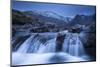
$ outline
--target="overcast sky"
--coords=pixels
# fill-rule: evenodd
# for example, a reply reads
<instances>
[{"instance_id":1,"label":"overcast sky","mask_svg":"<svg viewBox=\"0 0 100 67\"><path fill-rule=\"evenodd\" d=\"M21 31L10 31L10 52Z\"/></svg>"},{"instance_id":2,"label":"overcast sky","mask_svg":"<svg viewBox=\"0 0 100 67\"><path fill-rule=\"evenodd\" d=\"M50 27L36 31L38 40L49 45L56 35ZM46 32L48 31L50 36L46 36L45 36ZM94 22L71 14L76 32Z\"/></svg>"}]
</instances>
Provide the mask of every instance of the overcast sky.
<instances>
[{"instance_id":1,"label":"overcast sky","mask_svg":"<svg viewBox=\"0 0 100 67\"><path fill-rule=\"evenodd\" d=\"M52 4L48 3L44 3L32 2L28 2L22 1L24 2L18 1L13 1L12 6L12 8L17 10L24 11L35 11L33 10L42 11L51 11L63 16L68 17L72 17L78 14L82 14L89 15L95 13L95 6L85 6L87 5L84 6L80 5L82 6L78 5L71 5L65 4L67 5L62 4L58 4L50 3Z\"/></svg>"}]
</instances>

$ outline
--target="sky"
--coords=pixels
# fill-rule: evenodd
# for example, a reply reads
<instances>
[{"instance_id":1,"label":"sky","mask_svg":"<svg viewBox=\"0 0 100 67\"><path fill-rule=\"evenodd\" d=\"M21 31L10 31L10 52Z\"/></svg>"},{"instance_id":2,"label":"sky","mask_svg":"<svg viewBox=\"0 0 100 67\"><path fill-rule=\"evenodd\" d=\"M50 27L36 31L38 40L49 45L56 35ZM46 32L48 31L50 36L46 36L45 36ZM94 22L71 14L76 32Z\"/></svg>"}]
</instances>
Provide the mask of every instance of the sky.
<instances>
[{"instance_id":1,"label":"sky","mask_svg":"<svg viewBox=\"0 0 100 67\"><path fill-rule=\"evenodd\" d=\"M67 4L61 4L47 3L31 2L19 1L18 1L13 1L12 4L12 8L17 10L24 11L35 11L33 10L40 11L49 11L54 12L62 16L67 17L73 17L78 14L84 15L82 14L86 15L90 15L94 13L95 13L95 11L96 7L94 6L90 6L86 5L82 6L84 5L73 5L69 4L71 5Z\"/></svg>"}]
</instances>

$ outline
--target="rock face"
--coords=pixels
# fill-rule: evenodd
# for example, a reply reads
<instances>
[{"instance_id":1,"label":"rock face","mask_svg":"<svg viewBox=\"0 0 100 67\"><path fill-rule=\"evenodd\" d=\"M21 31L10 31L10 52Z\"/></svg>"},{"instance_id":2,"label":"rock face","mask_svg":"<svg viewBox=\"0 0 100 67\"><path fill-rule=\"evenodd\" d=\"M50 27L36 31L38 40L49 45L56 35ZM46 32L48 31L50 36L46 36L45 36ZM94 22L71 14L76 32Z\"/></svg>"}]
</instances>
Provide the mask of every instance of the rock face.
<instances>
[{"instance_id":1,"label":"rock face","mask_svg":"<svg viewBox=\"0 0 100 67\"><path fill-rule=\"evenodd\" d=\"M58 33L56 40L56 52L58 52L62 51L62 48L63 44L66 34Z\"/></svg>"},{"instance_id":2,"label":"rock face","mask_svg":"<svg viewBox=\"0 0 100 67\"><path fill-rule=\"evenodd\" d=\"M90 29L87 35L88 36L86 45L87 45L85 49L86 49L87 54L89 54L93 59L94 61L96 58L96 24L92 24L89 29Z\"/></svg>"}]
</instances>

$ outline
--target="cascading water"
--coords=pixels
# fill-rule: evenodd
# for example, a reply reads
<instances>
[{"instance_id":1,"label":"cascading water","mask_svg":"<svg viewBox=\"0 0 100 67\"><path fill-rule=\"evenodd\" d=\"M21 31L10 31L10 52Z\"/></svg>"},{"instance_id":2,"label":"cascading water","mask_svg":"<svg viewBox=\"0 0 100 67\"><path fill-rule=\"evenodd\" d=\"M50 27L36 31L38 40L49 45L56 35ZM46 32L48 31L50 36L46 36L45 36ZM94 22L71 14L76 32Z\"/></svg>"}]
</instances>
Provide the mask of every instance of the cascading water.
<instances>
[{"instance_id":1,"label":"cascading water","mask_svg":"<svg viewBox=\"0 0 100 67\"><path fill-rule=\"evenodd\" d=\"M81 54L82 56L85 55L84 48L82 43L79 38L79 34L75 33L59 33L62 34L61 36L65 35L63 39L63 40L65 40L60 42L60 46L62 46L59 51L55 51L57 50L57 47L59 47L59 43L58 45L59 42L60 40L57 33L56 34L52 33L49 33L53 35L47 35L47 33L45 33L41 35L41 33L39 34L32 34L29 38L24 41L26 42L23 42L16 52L13 52L12 57L13 57L12 59L13 63L11 64L15 65L19 65L34 64L41 64L52 63L67 62L83 61L87 61L86 60L81 58ZM58 44L57 42L57 37L58 38Z\"/></svg>"},{"instance_id":2,"label":"cascading water","mask_svg":"<svg viewBox=\"0 0 100 67\"><path fill-rule=\"evenodd\" d=\"M55 48L56 44L55 45L56 38L49 40L45 43L44 47L42 44L39 50L38 49L38 53L49 53L53 52L51 53L55 52Z\"/></svg>"},{"instance_id":3,"label":"cascading water","mask_svg":"<svg viewBox=\"0 0 100 67\"><path fill-rule=\"evenodd\" d=\"M84 48L82 43L79 38L79 35L76 33L73 34L71 33L67 34L66 35L63 46L63 51L69 53L70 55L77 56L85 55Z\"/></svg>"},{"instance_id":4,"label":"cascading water","mask_svg":"<svg viewBox=\"0 0 100 67\"><path fill-rule=\"evenodd\" d=\"M27 39L19 48L17 51L18 52L22 53L26 53L29 46L34 37L34 35L33 35Z\"/></svg>"},{"instance_id":5,"label":"cascading water","mask_svg":"<svg viewBox=\"0 0 100 67\"><path fill-rule=\"evenodd\" d=\"M49 39L43 37L43 36L36 34L31 35L23 44L22 42L22 45L18 48L17 52L22 53L40 53L51 52L55 52L55 47L56 43L55 45L56 38L50 39L52 38ZM51 49L52 49L52 50L51 51Z\"/></svg>"}]
</instances>

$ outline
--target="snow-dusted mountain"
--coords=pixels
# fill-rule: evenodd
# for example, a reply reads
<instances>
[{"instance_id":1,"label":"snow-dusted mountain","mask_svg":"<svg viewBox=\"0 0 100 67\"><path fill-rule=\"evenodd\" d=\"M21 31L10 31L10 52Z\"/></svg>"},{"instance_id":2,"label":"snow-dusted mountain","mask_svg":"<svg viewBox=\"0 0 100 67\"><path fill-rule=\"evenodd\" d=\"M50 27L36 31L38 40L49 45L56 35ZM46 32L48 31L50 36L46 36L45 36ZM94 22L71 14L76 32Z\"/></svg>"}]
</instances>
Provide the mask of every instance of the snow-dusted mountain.
<instances>
[{"instance_id":1,"label":"snow-dusted mountain","mask_svg":"<svg viewBox=\"0 0 100 67\"><path fill-rule=\"evenodd\" d=\"M42 16L50 18L53 18L64 21L64 22L69 23L69 20L71 20L71 18L62 16L54 12L48 11L39 11L33 10L35 11L27 11L23 12L25 13L36 16Z\"/></svg>"}]
</instances>

